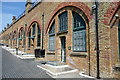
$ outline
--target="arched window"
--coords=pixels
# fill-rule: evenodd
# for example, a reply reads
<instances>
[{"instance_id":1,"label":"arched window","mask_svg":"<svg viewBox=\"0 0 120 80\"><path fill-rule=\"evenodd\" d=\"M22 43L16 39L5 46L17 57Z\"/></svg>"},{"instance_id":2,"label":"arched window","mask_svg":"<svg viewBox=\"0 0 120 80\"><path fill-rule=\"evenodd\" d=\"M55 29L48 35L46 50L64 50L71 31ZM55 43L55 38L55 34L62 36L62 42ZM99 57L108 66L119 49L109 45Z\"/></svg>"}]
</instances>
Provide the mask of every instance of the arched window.
<instances>
[{"instance_id":1,"label":"arched window","mask_svg":"<svg viewBox=\"0 0 120 80\"><path fill-rule=\"evenodd\" d=\"M13 36L13 45L16 46L16 42L17 40L16 35L16 31L14 31Z\"/></svg>"},{"instance_id":2,"label":"arched window","mask_svg":"<svg viewBox=\"0 0 120 80\"><path fill-rule=\"evenodd\" d=\"M24 30L22 28L19 33L19 40L22 40L24 36Z\"/></svg>"},{"instance_id":3,"label":"arched window","mask_svg":"<svg viewBox=\"0 0 120 80\"><path fill-rule=\"evenodd\" d=\"M54 21L50 28L49 33L49 51L55 51L55 23Z\"/></svg>"},{"instance_id":4,"label":"arched window","mask_svg":"<svg viewBox=\"0 0 120 80\"><path fill-rule=\"evenodd\" d=\"M73 51L86 51L86 26L85 22L81 16L77 13L76 12L72 12L73 16Z\"/></svg>"},{"instance_id":5,"label":"arched window","mask_svg":"<svg viewBox=\"0 0 120 80\"><path fill-rule=\"evenodd\" d=\"M67 31L68 27L68 22L67 11L62 13L59 15L59 32L66 31Z\"/></svg>"},{"instance_id":6,"label":"arched window","mask_svg":"<svg viewBox=\"0 0 120 80\"><path fill-rule=\"evenodd\" d=\"M34 41L38 41L37 42L37 47L40 47L41 43L41 31L39 27L38 23L34 22L31 26L30 30L29 28L28 37L28 47L30 47L31 43L31 39L33 41L33 45L34 45ZM36 37L38 38L35 38ZM35 39L36 39L37 40L35 40Z\"/></svg>"},{"instance_id":7,"label":"arched window","mask_svg":"<svg viewBox=\"0 0 120 80\"><path fill-rule=\"evenodd\" d=\"M32 27L32 36L35 36L36 28L36 24L33 24Z\"/></svg>"},{"instance_id":8,"label":"arched window","mask_svg":"<svg viewBox=\"0 0 120 80\"><path fill-rule=\"evenodd\" d=\"M24 45L23 41L25 37L25 33L23 27L19 30L19 39L18 37L19 41L19 47L20 45L22 49L23 47L25 44Z\"/></svg>"}]
</instances>

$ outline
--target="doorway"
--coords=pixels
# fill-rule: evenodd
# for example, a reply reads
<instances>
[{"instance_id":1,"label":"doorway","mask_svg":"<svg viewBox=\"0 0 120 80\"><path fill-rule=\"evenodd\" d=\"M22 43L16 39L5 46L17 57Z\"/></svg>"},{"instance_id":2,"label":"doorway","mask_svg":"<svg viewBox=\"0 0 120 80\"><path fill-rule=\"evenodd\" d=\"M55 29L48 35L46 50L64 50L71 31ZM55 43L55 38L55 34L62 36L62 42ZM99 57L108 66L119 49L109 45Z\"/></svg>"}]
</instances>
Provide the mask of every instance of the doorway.
<instances>
[{"instance_id":1,"label":"doorway","mask_svg":"<svg viewBox=\"0 0 120 80\"><path fill-rule=\"evenodd\" d=\"M61 60L62 62L66 62L66 37L64 36L62 37L60 37L61 43Z\"/></svg>"}]
</instances>

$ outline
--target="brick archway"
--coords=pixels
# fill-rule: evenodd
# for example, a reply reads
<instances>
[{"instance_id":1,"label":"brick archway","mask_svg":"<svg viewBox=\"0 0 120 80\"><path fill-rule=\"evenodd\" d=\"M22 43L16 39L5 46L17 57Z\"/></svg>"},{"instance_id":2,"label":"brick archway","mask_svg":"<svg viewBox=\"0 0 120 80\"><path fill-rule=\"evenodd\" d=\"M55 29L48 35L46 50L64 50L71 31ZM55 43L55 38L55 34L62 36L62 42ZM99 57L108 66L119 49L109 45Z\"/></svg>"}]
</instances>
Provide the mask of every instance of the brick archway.
<instances>
[{"instance_id":1,"label":"brick archway","mask_svg":"<svg viewBox=\"0 0 120 80\"><path fill-rule=\"evenodd\" d=\"M14 30L14 33L16 33L16 30Z\"/></svg>"},{"instance_id":2,"label":"brick archway","mask_svg":"<svg viewBox=\"0 0 120 80\"><path fill-rule=\"evenodd\" d=\"M30 23L27 29L27 34L28 36L29 29L30 29L32 24L36 22L39 26L40 30L42 30L42 26L40 22L37 18L34 18Z\"/></svg>"},{"instance_id":3,"label":"brick archway","mask_svg":"<svg viewBox=\"0 0 120 80\"><path fill-rule=\"evenodd\" d=\"M20 32L20 30L24 29L22 25L18 31L18 35Z\"/></svg>"},{"instance_id":4,"label":"brick archway","mask_svg":"<svg viewBox=\"0 0 120 80\"><path fill-rule=\"evenodd\" d=\"M106 12L104 16L104 20L102 21L105 25L109 25L111 20L115 14L118 9L120 5L120 2L112 2Z\"/></svg>"},{"instance_id":5,"label":"brick archway","mask_svg":"<svg viewBox=\"0 0 120 80\"><path fill-rule=\"evenodd\" d=\"M77 8L81 10L81 12L82 10L84 14L85 14L89 21L92 19L91 14L90 16L91 12L91 11L89 7L82 2L64 2L59 5L57 7L53 12L49 20L48 21L47 26L46 24L47 27L45 31L45 33L47 33L49 26L53 18L59 10L65 7L67 7L72 6Z\"/></svg>"}]
</instances>

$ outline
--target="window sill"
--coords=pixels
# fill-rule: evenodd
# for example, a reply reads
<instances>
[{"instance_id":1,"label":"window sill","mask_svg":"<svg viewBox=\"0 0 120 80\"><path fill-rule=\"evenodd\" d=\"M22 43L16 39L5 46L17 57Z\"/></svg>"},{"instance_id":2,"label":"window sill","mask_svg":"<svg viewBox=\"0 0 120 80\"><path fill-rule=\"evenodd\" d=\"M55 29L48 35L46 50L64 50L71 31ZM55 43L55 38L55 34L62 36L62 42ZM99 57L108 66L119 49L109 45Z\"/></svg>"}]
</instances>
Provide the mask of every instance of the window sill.
<instances>
[{"instance_id":1,"label":"window sill","mask_svg":"<svg viewBox=\"0 0 120 80\"><path fill-rule=\"evenodd\" d=\"M55 52L47 52L48 55L55 55Z\"/></svg>"},{"instance_id":2,"label":"window sill","mask_svg":"<svg viewBox=\"0 0 120 80\"><path fill-rule=\"evenodd\" d=\"M67 34L69 32L67 31L60 31L62 32L58 32L57 35L63 34Z\"/></svg>"},{"instance_id":3,"label":"window sill","mask_svg":"<svg viewBox=\"0 0 120 80\"><path fill-rule=\"evenodd\" d=\"M71 56L86 56L84 57L88 56L88 53L87 52L73 52L69 53L70 55Z\"/></svg>"},{"instance_id":4,"label":"window sill","mask_svg":"<svg viewBox=\"0 0 120 80\"><path fill-rule=\"evenodd\" d=\"M53 52L48 52L46 56L49 57L55 57L55 53Z\"/></svg>"}]
</instances>

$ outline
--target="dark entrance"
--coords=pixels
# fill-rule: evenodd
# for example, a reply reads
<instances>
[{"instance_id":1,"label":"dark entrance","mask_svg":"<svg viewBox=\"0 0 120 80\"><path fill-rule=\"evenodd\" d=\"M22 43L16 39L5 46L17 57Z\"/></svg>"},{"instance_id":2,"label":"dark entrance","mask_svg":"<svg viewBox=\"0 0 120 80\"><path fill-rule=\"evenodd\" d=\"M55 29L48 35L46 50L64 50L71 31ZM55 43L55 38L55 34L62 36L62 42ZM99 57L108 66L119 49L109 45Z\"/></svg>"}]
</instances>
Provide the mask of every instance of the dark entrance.
<instances>
[{"instance_id":1,"label":"dark entrance","mask_svg":"<svg viewBox=\"0 0 120 80\"><path fill-rule=\"evenodd\" d=\"M44 58L45 56L45 50L39 49L35 49L35 57L38 58Z\"/></svg>"},{"instance_id":2,"label":"dark entrance","mask_svg":"<svg viewBox=\"0 0 120 80\"><path fill-rule=\"evenodd\" d=\"M61 41L61 60L62 62L66 62L66 37L64 36L62 37L60 37Z\"/></svg>"}]
</instances>

